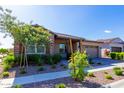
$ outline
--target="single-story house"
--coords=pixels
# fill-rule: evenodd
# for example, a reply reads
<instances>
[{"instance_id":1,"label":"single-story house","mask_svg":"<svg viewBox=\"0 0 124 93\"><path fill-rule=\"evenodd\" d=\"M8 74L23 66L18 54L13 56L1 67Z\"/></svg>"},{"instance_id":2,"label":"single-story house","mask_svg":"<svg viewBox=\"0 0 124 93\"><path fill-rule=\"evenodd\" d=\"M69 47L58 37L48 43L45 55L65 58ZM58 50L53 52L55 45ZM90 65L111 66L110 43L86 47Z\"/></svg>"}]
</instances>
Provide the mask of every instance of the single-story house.
<instances>
[{"instance_id":1,"label":"single-story house","mask_svg":"<svg viewBox=\"0 0 124 93\"><path fill-rule=\"evenodd\" d=\"M107 39L94 41L92 40L88 40L84 38L70 35L58 33L50 31L49 32L53 35L49 38L53 41L48 45L50 46L46 48L45 46L41 45L35 45L37 44L27 46L26 53L29 54L48 54L52 55L57 53L61 54L62 57L65 58L67 57L67 54L69 54L75 51L80 50L78 51L83 51L85 49L87 53L88 57L93 57L91 58L98 57L105 57L103 51L106 49L108 49L113 52L119 52L124 51L124 41L119 38ZM16 43L14 45L14 51L15 55L18 55L20 53L21 49L21 45Z\"/></svg>"},{"instance_id":2,"label":"single-story house","mask_svg":"<svg viewBox=\"0 0 124 93\"><path fill-rule=\"evenodd\" d=\"M51 54L51 55L59 53L59 55L60 53L62 57L65 58L68 56L66 55L71 53L72 50L73 52L78 50L80 51L86 49L88 56L93 57L100 57L99 48L99 46L103 43L99 41L95 41L87 40L84 38L70 35L58 33L50 31L50 33L53 35L49 38L53 41L49 44L49 48L45 48L44 46L38 45L31 45L27 46L26 53L29 54ZM21 45L16 43L15 45L14 43L14 51L16 55L20 53L21 51ZM72 42L72 49L71 51L70 45Z\"/></svg>"},{"instance_id":3,"label":"single-story house","mask_svg":"<svg viewBox=\"0 0 124 93\"><path fill-rule=\"evenodd\" d=\"M124 52L124 41L121 39L117 37L117 38L104 39L96 40L104 43L100 46L101 53L101 57L106 57L106 55L104 53L105 50L109 50L111 52Z\"/></svg>"}]
</instances>

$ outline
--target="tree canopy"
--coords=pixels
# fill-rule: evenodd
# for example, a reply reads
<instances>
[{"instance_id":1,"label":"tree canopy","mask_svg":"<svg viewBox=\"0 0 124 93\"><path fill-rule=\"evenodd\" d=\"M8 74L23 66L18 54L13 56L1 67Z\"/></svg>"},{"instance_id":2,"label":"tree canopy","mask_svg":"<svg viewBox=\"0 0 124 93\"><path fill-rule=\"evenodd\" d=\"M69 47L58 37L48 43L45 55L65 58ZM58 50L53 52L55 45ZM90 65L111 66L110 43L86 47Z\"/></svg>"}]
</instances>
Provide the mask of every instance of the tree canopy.
<instances>
[{"instance_id":1,"label":"tree canopy","mask_svg":"<svg viewBox=\"0 0 124 93\"><path fill-rule=\"evenodd\" d=\"M5 33L5 37L9 35L9 36L13 37L14 41L21 44L22 45L21 54L21 62L19 63L22 63L22 57L24 57L24 59L28 58L26 56L25 50L26 52L26 46L29 44L35 43L38 44L48 45L50 41L51 41L49 37L51 36L51 35L48 30L49 29L47 29L42 26L35 26L30 23L25 23L19 20L14 16L12 15L12 11L8 9L3 9L1 6L0 9L0 28L1 32ZM25 63L25 59L24 61Z\"/></svg>"},{"instance_id":2,"label":"tree canopy","mask_svg":"<svg viewBox=\"0 0 124 93\"><path fill-rule=\"evenodd\" d=\"M15 41L15 42L22 43L24 45L30 43L40 43L42 42L44 44L51 42L50 41L49 37L50 35L49 31L45 28L41 26L39 26L37 27L27 23L21 22L20 20L16 20L18 19L14 16L12 16L12 11L8 9L3 9L1 6L0 11L0 22L1 32L7 33L5 34L5 38L8 35L13 37Z\"/></svg>"}]
</instances>

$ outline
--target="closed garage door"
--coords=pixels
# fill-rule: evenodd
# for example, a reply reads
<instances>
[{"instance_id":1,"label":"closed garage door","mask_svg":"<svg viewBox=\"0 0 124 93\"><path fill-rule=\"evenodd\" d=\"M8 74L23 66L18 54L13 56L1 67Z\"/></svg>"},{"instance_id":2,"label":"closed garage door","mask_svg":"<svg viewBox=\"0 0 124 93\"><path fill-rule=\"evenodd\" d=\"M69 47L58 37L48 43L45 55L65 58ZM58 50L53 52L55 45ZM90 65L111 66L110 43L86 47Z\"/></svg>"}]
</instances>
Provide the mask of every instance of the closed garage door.
<instances>
[{"instance_id":1,"label":"closed garage door","mask_svg":"<svg viewBox=\"0 0 124 93\"><path fill-rule=\"evenodd\" d=\"M120 47L112 47L112 52L122 52L122 48Z\"/></svg>"},{"instance_id":2,"label":"closed garage door","mask_svg":"<svg viewBox=\"0 0 124 93\"><path fill-rule=\"evenodd\" d=\"M93 58L98 57L98 47L96 46L85 46L86 52L88 56L89 57Z\"/></svg>"}]
</instances>

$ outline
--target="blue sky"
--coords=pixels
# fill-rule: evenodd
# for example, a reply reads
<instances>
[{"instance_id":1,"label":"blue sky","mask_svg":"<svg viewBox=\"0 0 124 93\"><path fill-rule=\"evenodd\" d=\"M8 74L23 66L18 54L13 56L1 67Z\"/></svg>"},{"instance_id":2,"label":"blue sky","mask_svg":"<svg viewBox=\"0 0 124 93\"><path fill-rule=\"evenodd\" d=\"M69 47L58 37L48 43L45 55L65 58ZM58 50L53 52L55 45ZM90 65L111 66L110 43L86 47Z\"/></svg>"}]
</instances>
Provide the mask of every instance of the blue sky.
<instances>
[{"instance_id":1,"label":"blue sky","mask_svg":"<svg viewBox=\"0 0 124 93\"><path fill-rule=\"evenodd\" d=\"M32 19L34 24L38 24L42 25L51 30L57 32L74 35L76 36L85 37L83 38L94 40L106 38L120 37L121 38L124 40L124 36L123 38L124 32L124 6L88 6L84 5L80 6L76 5L78 6L47 6L43 5L41 6L3 6L4 8L8 8L12 10L14 15L20 20L24 21L25 22L30 22ZM9 47L11 46L7 44L11 44L13 42L12 39L9 38L8 40L3 39L0 33L0 42L2 42L3 46Z\"/></svg>"}]
</instances>

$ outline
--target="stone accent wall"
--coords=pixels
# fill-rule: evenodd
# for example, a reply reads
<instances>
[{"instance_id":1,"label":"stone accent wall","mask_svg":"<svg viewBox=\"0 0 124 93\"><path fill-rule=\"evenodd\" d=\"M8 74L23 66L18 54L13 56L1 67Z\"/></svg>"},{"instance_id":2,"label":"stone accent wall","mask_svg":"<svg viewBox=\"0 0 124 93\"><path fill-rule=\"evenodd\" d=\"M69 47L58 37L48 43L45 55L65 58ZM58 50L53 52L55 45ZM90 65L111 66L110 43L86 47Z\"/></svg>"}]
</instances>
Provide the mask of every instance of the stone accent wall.
<instances>
[{"instance_id":1,"label":"stone accent wall","mask_svg":"<svg viewBox=\"0 0 124 93\"><path fill-rule=\"evenodd\" d=\"M55 52L54 53L55 49L54 51L55 47L55 38L53 34L52 36L50 36L51 41L52 41L49 46L50 50L49 48L49 54L53 55Z\"/></svg>"}]
</instances>

